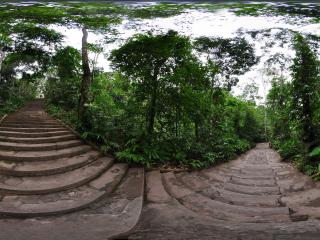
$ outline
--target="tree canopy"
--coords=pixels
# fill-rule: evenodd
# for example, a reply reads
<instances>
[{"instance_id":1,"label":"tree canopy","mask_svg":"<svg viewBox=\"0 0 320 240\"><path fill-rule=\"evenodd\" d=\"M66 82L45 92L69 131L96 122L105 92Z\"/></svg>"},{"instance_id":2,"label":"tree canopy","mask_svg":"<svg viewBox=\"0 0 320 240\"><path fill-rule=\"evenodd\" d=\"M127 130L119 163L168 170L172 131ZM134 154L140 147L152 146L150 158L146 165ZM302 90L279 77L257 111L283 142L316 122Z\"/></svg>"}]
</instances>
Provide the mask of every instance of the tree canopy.
<instances>
[{"instance_id":1,"label":"tree canopy","mask_svg":"<svg viewBox=\"0 0 320 240\"><path fill-rule=\"evenodd\" d=\"M97 67L97 55L102 55L110 39L115 36L115 27L124 19L137 19L173 16L184 11L188 6L178 7L171 4L162 4L152 7L147 7L142 10L109 3L103 4L98 3L86 4L72 2L47 6L40 3L23 6L4 6L0 13L0 55L1 93L2 107L34 97L37 89L44 89L48 110L52 114L62 119L77 129L83 137L94 141L99 144L104 151L115 154L119 160L146 166L173 165L182 167L203 168L231 158L237 154L247 150L263 137L260 121L262 110L250 99L233 97L230 91L231 87L237 84L237 77L250 69L258 60L251 45L243 38L200 38L195 40L171 30L164 33L149 33L135 35L113 51L109 57L113 69L111 73ZM57 31L58 27L75 28L83 32L81 50L66 45L64 36ZM88 42L88 36L93 32L103 35L105 40L97 44Z\"/></svg>"}]
</instances>

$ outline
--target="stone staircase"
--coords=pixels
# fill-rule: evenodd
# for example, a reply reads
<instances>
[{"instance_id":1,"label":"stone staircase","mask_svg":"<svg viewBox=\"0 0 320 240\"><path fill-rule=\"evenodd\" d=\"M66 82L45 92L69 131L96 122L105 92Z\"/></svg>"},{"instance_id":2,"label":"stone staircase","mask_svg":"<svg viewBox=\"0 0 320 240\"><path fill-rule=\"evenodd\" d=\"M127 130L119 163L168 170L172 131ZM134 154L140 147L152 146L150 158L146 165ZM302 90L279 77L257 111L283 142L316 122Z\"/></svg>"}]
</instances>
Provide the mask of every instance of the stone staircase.
<instances>
[{"instance_id":1,"label":"stone staircase","mask_svg":"<svg viewBox=\"0 0 320 240\"><path fill-rule=\"evenodd\" d=\"M146 201L143 214L137 229L128 239L240 239L270 240L279 239L295 239L304 240L319 239L320 229L320 184L313 181L308 177L298 172L294 167L280 161L280 156L274 151L269 148L267 144L259 144L256 148L243 155L236 160L216 167L199 171L185 172L162 172L156 171L148 172L146 176Z\"/></svg>"},{"instance_id":2,"label":"stone staircase","mask_svg":"<svg viewBox=\"0 0 320 240\"><path fill-rule=\"evenodd\" d=\"M30 232L35 236L31 239L41 239L41 227L36 228L45 221L53 222L52 229L54 238L47 237L44 239L63 239L64 234L74 227L86 229L95 225L95 231L99 231L96 238L90 236L90 239L101 239L129 231L135 226L139 218L143 202L144 170L140 168L128 168L127 164L115 163L113 158L105 156L78 138L74 133L44 112L41 99L29 104L19 111L6 117L0 125L0 218L16 222L14 227L5 227L7 221L0 221L0 239L11 239L7 237L14 233L16 227L25 228L22 219L28 219L35 218L33 222L35 230ZM89 239L83 237L88 234L81 234L81 230L71 232L70 239ZM108 224L113 225L122 221L124 226L117 228L108 228ZM105 225L100 230L95 220L94 216ZM31 223L26 232L33 228ZM103 234L104 238L97 238ZM85 215L86 221L82 219Z\"/></svg>"},{"instance_id":3,"label":"stone staircase","mask_svg":"<svg viewBox=\"0 0 320 240\"><path fill-rule=\"evenodd\" d=\"M129 168L127 164L115 163L113 158L103 155L90 145L86 144L70 130L44 112L42 101L38 100L31 103L19 111L6 117L0 124L0 240L55 240L66 239L70 240L139 239L167 239L272 240L288 239L305 240L318 240L320 232L320 184L300 173L292 166L281 161L280 156L265 144L259 144L255 148L233 161L211 168L199 171L183 172L170 172L150 171L145 174L142 168Z\"/></svg>"}]
</instances>

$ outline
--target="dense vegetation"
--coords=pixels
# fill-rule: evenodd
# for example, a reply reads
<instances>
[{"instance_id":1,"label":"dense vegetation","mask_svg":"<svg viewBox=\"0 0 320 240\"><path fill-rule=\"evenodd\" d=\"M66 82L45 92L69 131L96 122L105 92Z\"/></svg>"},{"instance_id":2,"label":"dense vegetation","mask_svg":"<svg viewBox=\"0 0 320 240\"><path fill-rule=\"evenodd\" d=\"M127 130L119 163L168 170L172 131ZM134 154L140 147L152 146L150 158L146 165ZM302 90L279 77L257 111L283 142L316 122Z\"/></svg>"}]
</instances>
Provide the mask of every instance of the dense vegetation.
<instances>
[{"instance_id":1,"label":"dense vegetation","mask_svg":"<svg viewBox=\"0 0 320 240\"><path fill-rule=\"evenodd\" d=\"M214 61L214 54L210 55L210 61L204 63L193 53L193 49L198 49L202 55L200 46L204 47L204 43L199 40L192 42L189 38L179 35L172 30L165 34L155 35L149 34L135 36L127 41L122 47L113 51L110 57L112 65L116 71L112 73L106 73L102 71L96 71L92 80L87 105L86 115L83 121L79 122L76 116L76 111L80 78L79 72L80 60L79 53L75 51L71 53L71 48L61 50L69 53L61 55L58 51L60 62L57 78L49 79L46 89L51 111L59 116L64 113L67 119L73 119L85 137L92 139L100 143L104 150L115 153L118 158L129 162L149 166L166 164L202 168L233 157L237 154L245 151L252 147L255 141L261 140L261 125L259 120L262 110L257 108L254 102L241 100L232 96L228 91L231 85L236 83L235 77L230 78L231 71L226 71L226 66L231 66L230 62ZM251 46L242 40L206 39L207 47L212 49L212 53L219 49L219 53L231 56L242 51L242 58L234 58L238 69L245 71L256 62ZM244 45L235 52L230 48L220 47L227 43L229 47L240 43ZM61 75L65 71L59 68L68 68L74 63L74 71L68 71ZM68 89L68 99L61 96L62 89ZM217 74L223 74L222 78L217 78ZM69 76L73 72L75 76Z\"/></svg>"},{"instance_id":2,"label":"dense vegetation","mask_svg":"<svg viewBox=\"0 0 320 240\"><path fill-rule=\"evenodd\" d=\"M320 154L319 140L320 128L320 84L319 80L320 74L320 68L319 61L315 52L305 38L297 33L294 39L294 48L296 52L296 56L293 60L291 67L292 77L291 81L288 81L282 77L275 77L272 82L272 88L268 96L268 104L270 119L271 144L280 152L283 157L292 159L297 166L308 174L319 178L320 168L319 160Z\"/></svg>"},{"instance_id":3,"label":"dense vegetation","mask_svg":"<svg viewBox=\"0 0 320 240\"><path fill-rule=\"evenodd\" d=\"M313 47L317 39L296 34L293 42L296 55L291 67L292 79L286 79L283 74L273 74L272 88L268 96L267 113L264 107L256 105L257 87L249 84L240 98L231 94L231 89L238 84L238 77L248 71L259 62L252 45L243 37L224 38L204 37L193 39L173 31L155 34L151 32L136 35L124 42L108 56L113 72L97 68L97 57L110 42L119 39L114 27L126 18L130 20L174 16L190 9L202 9L213 11L226 7L237 15L284 15L292 12L295 8L271 7L265 4L200 4L159 4L141 8L130 7L108 3L66 3L49 5L35 4L23 7L15 6L2 6L0 13L0 116L20 106L26 101L44 93L50 113L62 119L79 131L83 137L100 145L102 150L113 154L120 160L149 167L156 166L172 166L202 168L230 159L254 146L255 142L263 141L266 133L273 146L286 158L294 159L300 168L311 175L318 176L320 120L319 101L319 63ZM63 43L64 37L51 26L60 26L81 29L83 34L81 51ZM88 43L88 37L92 32L103 34L106 40L99 45ZM316 18L312 12L303 11L291 13L298 15ZM270 61L286 61L282 55Z\"/></svg>"},{"instance_id":4,"label":"dense vegetation","mask_svg":"<svg viewBox=\"0 0 320 240\"><path fill-rule=\"evenodd\" d=\"M237 84L237 76L249 70L258 60L255 56L252 46L243 38L226 39L214 38L199 38L194 41L173 31L157 35L149 34L137 35L130 39L118 49L114 50L109 58L115 72L106 72L95 67L95 59L90 59L89 53L101 54L103 47L87 43L88 31L95 31L106 35L106 39L110 39L113 27L125 16L131 18L142 18L163 17L181 12L183 8L165 4L145 9L121 7L117 5L95 3L90 6L80 3L69 3L69 7L34 5L23 7L12 6L3 8L0 14L1 22L1 85L1 105L8 107L10 102L16 103L17 99L34 97L38 89L43 88L49 111L68 122L80 131L84 137L98 143L104 151L114 153L118 159L147 166L162 165L166 164L201 168L229 159L253 146L254 142L262 139L260 119L263 110L257 107L254 102L234 97L228 91ZM50 24L81 28L83 32L81 52L71 46L62 46L63 36L51 28Z\"/></svg>"}]
</instances>

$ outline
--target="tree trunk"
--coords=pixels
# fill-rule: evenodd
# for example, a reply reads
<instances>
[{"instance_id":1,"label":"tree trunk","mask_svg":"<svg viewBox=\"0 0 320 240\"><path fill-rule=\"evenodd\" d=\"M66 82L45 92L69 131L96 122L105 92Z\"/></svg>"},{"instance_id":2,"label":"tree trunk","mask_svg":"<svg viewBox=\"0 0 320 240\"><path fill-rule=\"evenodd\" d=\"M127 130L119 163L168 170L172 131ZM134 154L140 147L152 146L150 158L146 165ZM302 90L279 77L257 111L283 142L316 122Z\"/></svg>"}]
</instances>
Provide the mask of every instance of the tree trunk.
<instances>
[{"instance_id":1,"label":"tree trunk","mask_svg":"<svg viewBox=\"0 0 320 240\"><path fill-rule=\"evenodd\" d=\"M311 105L309 96L307 95L308 96L303 96L305 97L303 105L303 111L305 119L303 122L303 129L305 134L304 138L304 142L308 144L309 143L313 143L315 138L314 131L314 129L312 119L313 116L312 115Z\"/></svg>"},{"instance_id":2,"label":"tree trunk","mask_svg":"<svg viewBox=\"0 0 320 240\"><path fill-rule=\"evenodd\" d=\"M92 62L92 66L90 67L92 67L91 72L91 85L94 81L95 75L94 77L95 72L98 59L98 58L100 54L98 53L96 53L94 57Z\"/></svg>"},{"instance_id":3,"label":"tree trunk","mask_svg":"<svg viewBox=\"0 0 320 240\"><path fill-rule=\"evenodd\" d=\"M88 33L85 27L82 30L83 34L82 41L82 63L83 75L81 85L79 102L78 111L78 117L83 124L86 108L86 104L88 101L88 94L90 86L91 80L91 74L90 70L88 52L87 44Z\"/></svg>"},{"instance_id":4,"label":"tree trunk","mask_svg":"<svg viewBox=\"0 0 320 240\"><path fill-rule=\"evenodd\" d=\"M2 64L5 58L5 53L1 48L0 51L0 83L2 80Z\"/></svg>"},{"instance_id":5,"label":"tree trunk","mask_svg":"<svg viewBox=\"0 0 320 240\"><path fill-rule=\"evenodd\" d=\"M157 95L158 88L157 77L157 75L159 74L155 73L153 78L152 87L152 92L151 96L150 103L147 115L147 140L149 144L152 142L153 135L154 125L156 114Z\"/></svg>"},{"instance_id":6,"label":"tree trunk","mask_svg":"<svg viewBox=\"0 0 320 240\"><path fill-rule=\"evenodd\" d=\"M195 134L196 140L198 143L200 139L199 136L199 123L197 119L195 122L194 120L195 128Z\"/></svg>"}]
</instances>

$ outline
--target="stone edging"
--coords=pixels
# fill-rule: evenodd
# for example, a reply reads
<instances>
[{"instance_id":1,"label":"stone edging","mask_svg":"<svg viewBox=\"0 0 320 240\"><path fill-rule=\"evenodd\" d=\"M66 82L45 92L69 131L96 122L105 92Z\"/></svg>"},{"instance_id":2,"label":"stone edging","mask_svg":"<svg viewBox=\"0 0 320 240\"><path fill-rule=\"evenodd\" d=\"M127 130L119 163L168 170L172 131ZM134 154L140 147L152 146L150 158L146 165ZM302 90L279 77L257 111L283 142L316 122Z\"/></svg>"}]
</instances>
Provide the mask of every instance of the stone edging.
<instances>
[{"instance_id":1,"label":"stone edging","mask_svg":"<svg viewBox=\"0 0 320 240\"><path fill-rule=\"evenodd\" d=\"M146 186L146 172L147 171L143 170L143 177L144 181L143 186L141 190L142 191L141 194L142 199L140 207L139 216L138 215L137 220L130 228L130 229L124 232L113 235L108 238L110 240L127 239L137 228L139 223L142 216L142 212L145 200L145 196Z\"/></svg>"},{"instance_id":2,"label":"stone edging","mask_svg":"<svg viewBox=\"0 0 320 240\"><path fill-rule=\"evenodd\" d=\"M6 113L0 120L0 124L3 122L8 115Z\"/></svg>"},{"instance_id":3,"label":"stone edging","mask_svg":"<svg viewBox=\"0 0 320 240\"><path fill-rule=\"evenodd\" d=\"M176 173L189 172L193 170L189 169L174 169L158 168L149 168L145 169L147 171L145 172L156 171L160 171L160 173L172 172Z\"/></svg>"}]
</instances>

